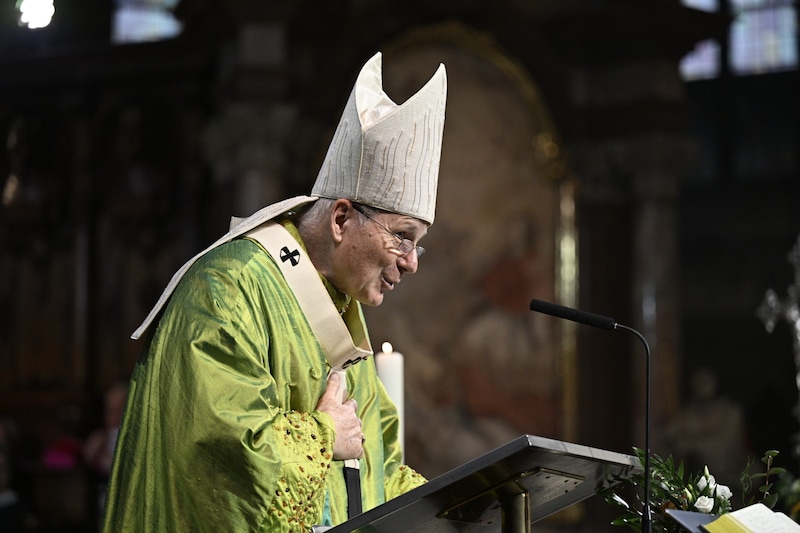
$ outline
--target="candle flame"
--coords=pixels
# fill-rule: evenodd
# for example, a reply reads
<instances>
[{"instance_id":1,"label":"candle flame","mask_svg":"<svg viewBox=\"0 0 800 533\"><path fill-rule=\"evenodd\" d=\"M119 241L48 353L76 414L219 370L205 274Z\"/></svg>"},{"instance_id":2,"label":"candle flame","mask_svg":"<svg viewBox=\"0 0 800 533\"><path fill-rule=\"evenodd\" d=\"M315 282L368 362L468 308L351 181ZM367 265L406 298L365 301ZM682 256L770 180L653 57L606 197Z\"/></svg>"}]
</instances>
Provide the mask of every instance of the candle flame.
<instances>
[{"instance_id":1,"label":"candle flame","mask_svg":"<svg viewBox=\"0 0 800 533\"><path fill-rule=\"evenodd\" d=\"M382 345L382 352L387 354L393 352L393 348L392 344L388 342L384 342Z\"/></svg>"}]
</instances>

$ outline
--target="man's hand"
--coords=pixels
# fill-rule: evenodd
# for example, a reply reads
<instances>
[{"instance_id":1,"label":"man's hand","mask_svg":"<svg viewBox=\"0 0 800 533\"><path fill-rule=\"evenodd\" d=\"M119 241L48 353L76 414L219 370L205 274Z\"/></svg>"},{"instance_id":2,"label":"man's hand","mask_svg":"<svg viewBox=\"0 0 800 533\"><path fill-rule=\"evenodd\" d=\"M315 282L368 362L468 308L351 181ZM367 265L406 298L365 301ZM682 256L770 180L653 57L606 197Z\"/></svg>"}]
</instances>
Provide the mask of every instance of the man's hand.
<instances>
[{"instance_id":1,"label":"man's hand","mask_svg":"<svg viewBox=\"0 0 800 533\"><path fill-rule=\"evenodd\" d=\"M328 379L327 387L317 405L317 410L329 414L333 420L335 428L335 439L333 451L333 457L338 460L355 459L360 458L363 454L363 441L362 424L357 415L357 402L353 399L343 400L346 392L346 384L343 372L332 372Z\"/></svg>"}]
</instances>

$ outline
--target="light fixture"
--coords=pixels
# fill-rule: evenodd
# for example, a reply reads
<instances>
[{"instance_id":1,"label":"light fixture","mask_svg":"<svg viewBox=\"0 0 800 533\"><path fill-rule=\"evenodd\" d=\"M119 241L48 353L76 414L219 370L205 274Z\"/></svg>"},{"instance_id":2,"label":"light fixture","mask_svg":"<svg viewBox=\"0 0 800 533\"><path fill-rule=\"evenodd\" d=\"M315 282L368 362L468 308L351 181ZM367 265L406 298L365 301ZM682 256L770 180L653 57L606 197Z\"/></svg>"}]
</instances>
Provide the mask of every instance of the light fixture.
<instances>
[{"instance_id":1,"label":"light fixture","mask_svg":"<svg viewBox=\"0 0 800 533\"><path fill-rule=\"evenodd\" d=\"M18 12L18 24L29 29L38 29L43 28L49 25L55 12L55 9L53 0L17 0L16 4L16 8Z\"/></svg>"}]
</instances>

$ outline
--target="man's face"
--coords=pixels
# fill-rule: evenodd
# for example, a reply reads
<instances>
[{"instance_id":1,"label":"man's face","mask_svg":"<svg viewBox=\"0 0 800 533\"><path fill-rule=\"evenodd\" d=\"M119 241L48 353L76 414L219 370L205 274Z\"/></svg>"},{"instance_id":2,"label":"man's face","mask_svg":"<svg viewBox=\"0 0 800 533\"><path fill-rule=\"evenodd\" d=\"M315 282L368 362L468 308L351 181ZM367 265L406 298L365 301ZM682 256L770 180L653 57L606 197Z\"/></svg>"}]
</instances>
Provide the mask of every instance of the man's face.
<instances>
[{"instance_id":1,"label":"man's face","mask_svg":"<svg viewBox=\"0 0 800 533\"><path fill-rule=\"evenodd\" d=\"M415 244L427 233L427 224L413 217L374 210L368 217L354 209L350 202L344 201L336 209L335 219L340 238L336 247L328 279L336 288L365 305L376 306L381 304L385 293L394 289L405 273L415 273L418 267L418 258L416 250L404 255L398 251L399 240L394 235L410 240Z\"/></svg>"}]
</instances>

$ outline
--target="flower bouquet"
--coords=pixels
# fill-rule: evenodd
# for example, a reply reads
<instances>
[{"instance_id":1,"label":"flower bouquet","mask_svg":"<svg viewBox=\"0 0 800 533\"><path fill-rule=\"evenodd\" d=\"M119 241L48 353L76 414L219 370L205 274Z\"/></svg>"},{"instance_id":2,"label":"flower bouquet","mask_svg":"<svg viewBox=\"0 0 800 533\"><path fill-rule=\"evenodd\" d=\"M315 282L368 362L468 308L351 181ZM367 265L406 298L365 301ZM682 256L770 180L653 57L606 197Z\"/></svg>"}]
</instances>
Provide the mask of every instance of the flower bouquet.
<instances>
[{"instance_id":1,"label":"flower bouquet","mask_svg":"<svg viewBox=\"0 0 800 533\"><path fill-rule=\"evenodd\" d=\"M666 516L666 509L673 509L698 512L719 516L732 510L732 492L728 485L719 484L706 466L700 474L686 475L682 461L677 464L671 456L663 458L656 454L650 453L650 505L652 520L652 532L657 533L681 533L681 526ZM644 486L644 473L601 493L607 503L622 509L623 514L612 521L612 525L627 526L637 532L642 532L642 509L644 502L640 495L636 495L636 505L632 505L619 494L625 485ZM741 476L743 500L753 487L753 479L764 479L763 484L758 488L761 503L773 508L779 495L771 492L770 476L785 473L784 469L771 466L777 451L768 451L761 460L766 464L766 472L751 473L752 461L748 462ZM635 448L636 455L643 464L645 456L643 450ZM753 496L748 504L756 501Z\"/></svg>"}]
</instances>

